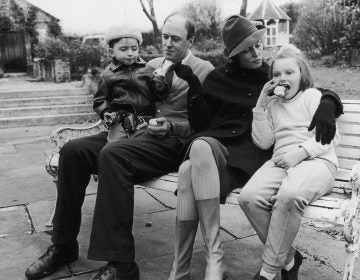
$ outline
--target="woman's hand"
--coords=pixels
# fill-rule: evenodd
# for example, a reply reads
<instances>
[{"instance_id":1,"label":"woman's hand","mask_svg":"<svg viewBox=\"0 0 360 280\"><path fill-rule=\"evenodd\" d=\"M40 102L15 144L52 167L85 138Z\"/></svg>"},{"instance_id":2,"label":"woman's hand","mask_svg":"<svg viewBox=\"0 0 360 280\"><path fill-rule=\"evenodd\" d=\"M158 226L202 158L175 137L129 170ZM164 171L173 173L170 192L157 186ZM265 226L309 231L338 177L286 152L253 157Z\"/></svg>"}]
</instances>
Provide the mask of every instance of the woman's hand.
<instances>
[{"instance_id":1,"label":"woman's hand","mask_svg":"<svg viewBox=\"0 0 360 280\"><path fill-rule=\"evenodd\" d=\"M278 84L278 82L273 79L265 83L265 84L263 88L257 101L256 107L265 111L266 108L268 104L272 99L277 98L275 95L269 96L269 95L273 93L274 89Z\"/></svg>"}]
</instances>

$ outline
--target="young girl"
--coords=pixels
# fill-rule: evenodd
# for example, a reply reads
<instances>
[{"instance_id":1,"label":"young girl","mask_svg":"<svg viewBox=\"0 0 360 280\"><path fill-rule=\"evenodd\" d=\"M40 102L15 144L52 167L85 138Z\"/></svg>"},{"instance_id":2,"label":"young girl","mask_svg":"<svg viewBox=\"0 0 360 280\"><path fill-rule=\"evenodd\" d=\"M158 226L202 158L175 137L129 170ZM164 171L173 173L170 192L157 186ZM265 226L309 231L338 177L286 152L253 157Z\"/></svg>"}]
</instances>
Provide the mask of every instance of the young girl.
<instances>
[{"instance_id":1,"label":"young girl","mask_svg":"<svg viewBox=\"0 0 360 280\"><path fill-rule=\"evenodd\" d=\"M281 269L282 280L297 280L299 268L303 258L300 252L294 249L292 245L299 229L302 215L306 206L313 201L330 192L334 183L337 165L337 159L334 148L339 139L338 132L332 142L326 145L316 142L314 131L308 131L308 126L322 97L320 91L312 87L313 81L309 68L300 51L294 45L288 45L281 48L275 57L270 69L271 80L265 84L253 112L252 137L255 144L263 149L268 149L273 146L273 156L251 178L243 189L239 198L239 203L262 242L265 246L262 258L262 267L260 271L253 279L272 280Z\"/></svg>"}]
</instances>

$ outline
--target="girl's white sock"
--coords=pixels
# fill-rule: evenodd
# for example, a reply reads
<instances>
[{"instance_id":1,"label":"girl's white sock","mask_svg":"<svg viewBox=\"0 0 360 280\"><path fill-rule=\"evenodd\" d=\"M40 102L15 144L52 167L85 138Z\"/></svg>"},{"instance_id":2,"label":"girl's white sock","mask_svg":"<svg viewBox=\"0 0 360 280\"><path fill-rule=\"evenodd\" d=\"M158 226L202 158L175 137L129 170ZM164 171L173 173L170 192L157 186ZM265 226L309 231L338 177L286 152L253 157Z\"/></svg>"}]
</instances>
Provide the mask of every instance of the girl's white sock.
<instances>
[{"instance_id":1,"label":"girl's white sock","mask_svg":"<svg viewBox=\"0 0 360 280\"><path fill-rule=\"evenodd\" d=\"M269 280L273 280L276 276L276 274L271 273L267 272L262 268L260 272L260 276L262 276Z\"/></svg>"},{"instance_id":2,"label":"girl's white sock","mask_svg":"<svg viewBox=\"0 0 360 280\"><path fill-rule=\"evenodd\" d=\"M287 264L284 268L286 271L289 271L293 268L294 264L294 257L291 262Z\"/></svg>"}]
</instances>

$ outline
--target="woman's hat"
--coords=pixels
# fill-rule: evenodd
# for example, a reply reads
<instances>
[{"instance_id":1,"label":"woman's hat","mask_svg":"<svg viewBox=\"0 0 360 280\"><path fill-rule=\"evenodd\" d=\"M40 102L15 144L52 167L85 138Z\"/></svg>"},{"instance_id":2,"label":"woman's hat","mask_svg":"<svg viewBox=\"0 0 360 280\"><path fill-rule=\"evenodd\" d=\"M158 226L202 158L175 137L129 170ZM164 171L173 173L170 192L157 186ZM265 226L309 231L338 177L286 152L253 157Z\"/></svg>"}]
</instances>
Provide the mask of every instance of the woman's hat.
<instances>
[{"instance_id":1,"label":"woman's hat","mask_svg":"<svg viewBox=\"0 0 360 280\"><path fill-rule=\"evenodd\" d=\"M252 46L259 41L266 31L266 27L262 25L254 25L251 21L244 17L239 15L233 15L226 19L221 32L223 42L225 46L224 55L227 59L238 54L242 51Z\"/></svg>"},{"instance_id":2,"label":"woman's hat","mask_svg":"<svg viewBox=\"0 0 360 280\"><path fill-rule=\"evenodd\" d=\"M142 42L142 36L141 32L137 29L126 25L123 26L114 26L110 28L107 32L105 36L105 41L108 45L110 41L123 38L132 38L136 39L139 43L140 46Z\"/></svg>"}]
</instances>

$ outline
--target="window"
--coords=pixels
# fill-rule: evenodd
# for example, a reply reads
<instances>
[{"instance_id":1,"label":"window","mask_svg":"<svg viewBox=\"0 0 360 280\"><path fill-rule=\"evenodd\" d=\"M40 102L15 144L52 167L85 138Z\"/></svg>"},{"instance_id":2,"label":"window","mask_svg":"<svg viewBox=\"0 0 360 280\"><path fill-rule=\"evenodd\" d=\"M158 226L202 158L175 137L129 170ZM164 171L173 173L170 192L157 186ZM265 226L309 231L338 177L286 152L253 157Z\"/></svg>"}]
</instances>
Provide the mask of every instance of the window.
<instances>
[{"instance_id":1,"label":"window","mask_svg":"<svg viewBox=\"0 0 360 280\"><path fill-rule=\"evenodd\" d=\"M266 45L271 46L276 45L277 41L277 37L276 22L273 20L269 20L267 24L267 32L266 41Z\"/></svg>"},{"instance_id":2,"label":"window","mask_svg":"<svg viewBox=\"0 0 360 280\"><path fill-rule=\"evenodd\" d=\"M280 20L279 23L279 27L278 29L279 33L287 33L287 21L285 20Z\"/></svg>"}]
</instances>

